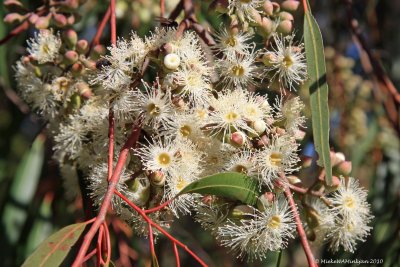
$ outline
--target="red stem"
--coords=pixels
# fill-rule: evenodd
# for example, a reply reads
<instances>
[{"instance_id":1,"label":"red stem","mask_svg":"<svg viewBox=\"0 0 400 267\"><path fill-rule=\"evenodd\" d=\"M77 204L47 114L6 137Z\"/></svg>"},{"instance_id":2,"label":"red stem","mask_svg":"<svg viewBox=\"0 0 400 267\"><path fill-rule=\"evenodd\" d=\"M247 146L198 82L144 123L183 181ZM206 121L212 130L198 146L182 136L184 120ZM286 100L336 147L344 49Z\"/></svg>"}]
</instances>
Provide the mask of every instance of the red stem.
<instances>
[{"instance_id":1,"label":"red stem","mask_svg":"<svg viewBox=\"0 0 400 267\"><path fill-rule=\"evenodd\" d=\"M111 14L111 43L114 45L116 45L116 21L115 4L115 0L111 0L110 4Z\"/></svg>"},{"instance_id":2,"label":"red stem","mask_svg":"<svg viewBox=\"0 0 400 267\"><path fill-rule=\"evenodd\" d=\"M284 188L284 192L286 197L287 198L294 217L298 234L299 234L300 240L307 258L308 263L310 267L318 267L313 254L309 245L300 217L295 203L291 192L289 187L284 184L280 182L278 183ZM286 178L282 175L282 179L287 182Z\"/></svg>"},{"instance_id":3,"label":"red stem","mask_svg":"<svg viewBox=\"0 0 400 267\"><path fill-rule=\"evenodd\" d=\"M304 10L305 13L309 12L307 1L308 0L304 0L302 1Z\"/></svg>"},{"instance_id":4,"label":"red stem","mask_svg":"<svg viewBox=\"0 0 400 267\"><path fill-rule=\"evenodd\" d=\"M174 255L175 255L176 265L178 267L180 267L180 259L178 249L176 243L173 243Z\"/></svg>"},{"instance_id":5,"label":"red stem","mask_svg":"<svg viewBox=\"0 0 400 267\"><path fill-rule=\"evenodd\" d=\"M172 236L160 226L151 220L142 209L137 206L128 199L122 194L119 191L115 190L115 194L119 196L122 199L140 215L148 224L154 227L167 237L169 240L175 244L179 245L181 247L186 251L203 266L208 266L207 264L202 261L199 257L184 244Z\"/></svg>"},{"instance_id":6,"label":"red stem","mask_svg":"<svg viewBox=\"0 0 400 267\"><path fill-rule=\"evenodd\" d=\"M144 210L145 215L146 214L154 212L162 209L171 203L174 199L171 199L158 206L147 210Z\"/></svg>"},{"instance_id":7,"label":"red stem","mask_svg":"<svg viewBox=\"0 0 400 267\"><path fill-rule=\"evenodd\" d=\"M110 235L109 231L108 226L105 221L104 223L103 221L104 231L104 237L106 244L107 258L105 264L105 266L108 266L110 262L111 258L111 246Z\"/></svg>"},{"instance_id":8,"label":"red stem","mask_svg":"<svg viewBox=\"0 0 400 267\"><path fill-rule=\"evenodd\" d=\"M93 238L97 232L100 226L104 222L109 206L110 208L111 201L114 194L114 189L115 189L127 159L130 150L136 143L139 137L140 132L140 128L134 127L133 131L124 145L120 153L117 163L110 181L108 187L107 191L105 195L98 214L94 222L89 230L85 236L83 242L76 258L72 266L73 267L77 267L81 266L84 257L88 249Z\"/></svg>"},{"instance_id":9,"label":"red stem","mask_svg":"<svg viewBox=\"0 0 400 267\"><path fill-rule=\"evenodd\" d=\"M97 31L91 43L91 48L92 48L100 43L100 39L105 27L106 27L107 23L110 18L111 14L111 10L110 6L109 6L101 22L98 27Z\"/></svg>"},{"instance_id":10,"label":"red stem","mask_svg":"<svg viewBox=\"0 0 400 267\"><path fill-rule=\"evenodd\" d=\"M109 141L108 160L108 173L107 180L110 181L111 179L112 174L113 170L113 166L114 146L114 131L115 127L114 126L115 122L113 109L112 106L112 101L110 101L109 118Z\"/></svg>"},{"instance_id":11,"label":"red stem","mask_svg":"<svg viewBox=\"0 0 400 267\"><path fill-rule=\"evenodd\" d=\"M95 266L100 267L103 263L104 265L104 262L102 258L102 244L104 228L103 225L104 224L100 225L98 233L98 240L96 245L97 251L97 265Z\"/></svg>"},{"instance_id":12,"label":"red stem","mask_svg":"<svg viewBox=\"0 0 400 267\"><path fill-rule=\"evenodd\" d=\"M85 262L94 256L97 252L97 248L93 249L90 253L87 254L83 260L83 262Z\"/></svg>"},{"instance_id":13,"label":"red stem","mask_svg":"<svg viewBox=\"0 0 400 267\"><path fill-rule=\"evenodd\" d=\"M165 12L165 0L160 0L160 17L164 18Z\"/></svg>"}]
</instances>

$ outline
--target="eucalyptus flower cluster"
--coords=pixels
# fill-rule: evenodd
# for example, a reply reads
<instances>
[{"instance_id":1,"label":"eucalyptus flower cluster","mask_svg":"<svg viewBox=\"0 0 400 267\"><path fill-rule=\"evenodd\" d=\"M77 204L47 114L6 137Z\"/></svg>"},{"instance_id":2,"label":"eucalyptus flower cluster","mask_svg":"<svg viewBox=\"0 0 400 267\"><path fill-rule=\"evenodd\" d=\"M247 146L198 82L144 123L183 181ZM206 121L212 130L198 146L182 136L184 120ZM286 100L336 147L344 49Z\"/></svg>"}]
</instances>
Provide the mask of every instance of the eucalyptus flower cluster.
<instances>
[{"instance_id":1,"label":"eucalyptus flower cluster","mask_svg":"<svg viewBox=\"0 0 400 267\"><path fill-rule=\"evenodd\" d=\"M75 40L67 30L61 34L50 30L40 31L28 43L28 54L16 64L16 76L21 94L27 102L46 119L54 142L54 158L59 164L69 195L78 194L77 177L85 179L95 205L100 206L107 190L109 110L113 111L115 119L114 132L114 163L134 124L142 127L139 142L130 153L117 187L120 192L139 207L149 209L170 200L168 207L151 214L151 219L167 228L173 218L192 213L200 225L211 232L221 244L233 250L241 257L252 259L263 259L268 251L277 251L286 247L290 239L295 237L294 215L282 193L282 186L288 183L283 177L295 174L300 170L299 145L304 135L305 117L301 114L305 104L293 93L308 77L302 45L295 44L294 35L275 33L268 40L270 44L261 48L252 41L254 33L244 27L222 27L215 33L216 44L210 48L205 47L195 32L163 27L157 28L144 39L133 33L127 38L121 38L99 59L95 49L91 53L83 41ZM333 250L341 246L352 252L356 242L364 239L370 228L365 224L371 219L365 193L351 177L349 185L341 182L329 198L331 204L321 209L320 214L328 213L333 218L327 222L331 228L323 238L330 242ZM243 173L258 184L258 190L264 193L254 207L221 197L186 194L176 197L183 188L205 176L222 172L234 172ZM118 197L114 196L112 202L115 211L140 234L147 235L148 227L141 217ZM252 20L262 1L232 1L228 5L230 15L235 13L241 23ZM154 76L145 74L151 68ZM320 207L310 204L317 212Z\"/></svg>"}]
</instances>

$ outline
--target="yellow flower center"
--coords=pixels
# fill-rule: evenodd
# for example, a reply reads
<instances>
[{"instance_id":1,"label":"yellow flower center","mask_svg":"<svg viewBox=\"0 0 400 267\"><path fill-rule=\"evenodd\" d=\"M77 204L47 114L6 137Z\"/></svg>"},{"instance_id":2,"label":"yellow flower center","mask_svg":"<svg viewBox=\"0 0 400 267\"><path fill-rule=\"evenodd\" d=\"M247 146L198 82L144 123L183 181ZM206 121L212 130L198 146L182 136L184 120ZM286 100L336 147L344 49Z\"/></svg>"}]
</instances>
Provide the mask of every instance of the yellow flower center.
<instances>
[{"instance_id":1,"label":"yellow flower center","mask_svg":"<svg viewBox=\"0 0 400 267\"><path fill-rule=\"evenodd\" d=\"M354 209L355 205L354 200L352 197L348 196L344 199L344 206L349 209Z\"/></svg>"},{"instance_id":2,"label":"yellow flower center","mask_svg":"<svg viewBox=\"0 0 400 267\"><path fill-rule=\"evenodd\" d=\"M247 170L248 171L246 167L242 165L239 164L234 167L234 171L237 172L245 174L247 174Z\"/></svg>"},{"instance_id":3,"label":"yellow flower center","mask_svg":"<svg viewBox=\"0 0 400 267\"><path fill-rule=\"evenodd\" d=\"M283 63L284 67L288 68L292 66L294 62L293 61L290 55L286 55L283 60Z\"/></svg>"},{"instance_id":4,"label":"yellow flower center","mask_svg":"<svg viewBox=\"0 0 400 267\"><path fill-rule=\"evenodd\" d=\"M147 105L147 112L152 116L156 116L160 115L160 109L156 104L152 103L151 103Z\"/></svg>"},{"instance_id":5,"label":"yellow flower center","mask_svg":"<svg viewBox=\"0 0 400 267\"><path fill-rule=\"evenodd\" d=\"M50 52L50 48L49 48L48 44L43 44L42 49L43 52L47 54Z\"/></svg>"},{"instance_id":6,"label":"yellow flower center","mask_svg":"<svg viewBox=\"0 0 400 267\"><path fill-rule=\"evenodd\" d=\"M281 166L282 158L282 154L279 152L273 152L270 154L269 161L272 165L277 167Z\"/></svg>"},{"instance_id":7,"label":"yellow flower center","mask_svg":"<svg viewBox=\"0 0 400 267\"><path fill-rule=\"evenodd\" d=\"M280 228L281 224L281 219L279 215L275 215L273 216L272 216L268 222L267 226L270 228L275 229L276 229Z\"/></svg>"},{"instance_id":8,"label":"yellow flower center","mask_svg":"<svg viewBox=\"0 0 400 267\"><path fill-rule=\"evenodd\" d=\"M239 116L237 113L234 112L230 112L226 114L225 117L228 122L233 122L237 120Z\"/></svg>"},{"instance_id":9,"label":"yellow flower center","mask_svg":"<svg viewBox=\"0 0 400 267\"><path fill-rule=\"evenodd\" d=\"M225 40L225 44L232 47L236 46L237 42L235 37L234 36L230 36L229 38Z\"/></svg>"},{"instance_id":10,"label":"yellow flower center","mask_svg":"<svg viewBox=\"0 0 400 267\"><path fill-rule=\"evenodd\" d=\"M176 189L178 189L180 192L187 184L187 182L181 177L178 178L178 184L177 182Z\"/></svg>"},{"instance_id":11,"label":"yellow flower center","mask_svg":"<svg viewBox=\"0 0 400 267\"><path fill-rule=\"evenodd\" d=\"M232 74L236 76L243 76L245 72L244 68L240 65L235 65L237 66L233 66L231 70L232 70Z\"/></svg>"},{"instance_id":12,"label":"yellow flower center","mask_svg":"<svg viewBox=\"0 0 400 267\"><path fill-rule=\"evenodd\" d=\"M197 114L200 119L204 119L207 115L207 111L204 109L200 109L202 110L198 110L197 113Z\"/></svg>"},{"instance_id":13,"label":"yellow flower center","mask_svg":"<svg viewBox=\"0 0 400 267\"><path fill-rule=\"evenodd\" d=\"M163 152L159 154L156 159L159 165L163 166L161 167L166 167L170 165L171 161L171 157L168 153L164 152Z\"/></svg>"},{"instance_id":14,"label":"yellow flower center","mask_svg":"<svg viewBox=\"0 0 400 267\"><path fill-rule=\"evenodd\" d=\"M186 137L190 135L192 131L190 127L191 126L185 125L181 127L179 131L180 131L180 134L184 137Z\"/></svg>"}]
</instances>

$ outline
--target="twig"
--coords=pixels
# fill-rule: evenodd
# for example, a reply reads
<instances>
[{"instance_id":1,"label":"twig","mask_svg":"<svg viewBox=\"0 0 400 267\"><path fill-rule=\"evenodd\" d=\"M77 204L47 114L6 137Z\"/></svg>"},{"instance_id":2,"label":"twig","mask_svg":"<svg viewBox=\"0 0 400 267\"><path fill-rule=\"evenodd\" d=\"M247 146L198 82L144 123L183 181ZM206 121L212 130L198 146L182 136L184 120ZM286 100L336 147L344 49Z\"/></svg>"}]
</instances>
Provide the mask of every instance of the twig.
<instances>
[{"instance_id":1,"label":"twig","mask_svg":"<svg viewBox=\"0 0 400 267\"><path fill-rule=\"evenodd\" d=\"M160 0L160 17L163 18L164 18L165 12L165 0Z\"/></svg>"},{"instance_id":2,"label":"twig","mask_svg":"<svg viewBox=\"0 0 400 267\"><path fill-rule=\"evenodd\" d=\"M131 134L121 150L117 163L110 181L108 187L107 191L105 195L98 214L94 222L89 230L86 234L84 238L83 242L77 256L72 266L73 267L77 267L81 266L82 261L88 249L93 238L97 232L100 226L104 222L109 206L110 208L111 201L114 194L114 189L115 189L121 175L124 166L128 157L130 149L135 145L139 137L140 132L140 128L135 126Z\"/></svg>"},{"instance_id":3,"label":"twig","mask_svg":"<svg viewBox=\"0 0 400 267\"><path fill-rule=\"evenodd\" d=\"M281 173L280 175L283 182L277 182L279 183L281 187L283 187L285 195L288 201L294 217L296 225L296 228L299 235L302 246L307 258L308 263L310 267L318 267L313 254L309 245L306 234L303 227L302 222L300 218L298 210L293 198L292 193L289 187L289 186L286 185L288 182L285 176Z\"/></svg>"},{"instance_id":4,"label":"twig","mask_svg":"<svg viewBox=\"0 0 400 267\"><path fill-rule=\"evenodd\" d=\"M96 33L91 43L90 50L95 46L99 44L100 43L100 39L105 27L106 27L107 23L111 16L111 10L110 6L109 6L102 20L99 25Z\"/></svg>"},{"instance_id":5,"label":"twig","mask_svg":"<svg viewBox=\"0 0 400 267\"><path fill-rule=\"evenodd\" d=\"M180 260L179 253L176 243L174 243L173 246L174 253L176 262L176 266L179 267L180 267Z\"/></svg>"},{"instance_id":6,"label":"twig","mask_svg":"<svg viewBox=\"0 0 400 267\"><path fill-rule=\"evenodd\" d=\"M207 266L207 264L202 261L197 255L184 244L172 236L160 226L150 219L142 209L137 206L128 199L125 196L115 189L115 194L119 196L122 199L140 215L147 223L151 225L163 234L172 242L178 245L184 249L186 251L203 266Z\"/></svg>"}]
</instances>

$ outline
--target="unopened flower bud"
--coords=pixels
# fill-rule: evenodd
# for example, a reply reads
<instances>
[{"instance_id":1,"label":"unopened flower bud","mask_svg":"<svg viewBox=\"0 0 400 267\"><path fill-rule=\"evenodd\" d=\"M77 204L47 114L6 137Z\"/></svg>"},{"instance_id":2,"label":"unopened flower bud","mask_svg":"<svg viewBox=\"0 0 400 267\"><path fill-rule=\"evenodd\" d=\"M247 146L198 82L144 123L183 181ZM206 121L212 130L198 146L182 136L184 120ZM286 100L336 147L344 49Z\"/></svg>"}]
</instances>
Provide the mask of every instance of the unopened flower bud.
<instances>
[{"instance_id":1,"label":"unopened flower bud","mask_svg":"<svg viewBox=\"0 0 400 267\"><path fill-rule=\"evenodd\" d=\"M72 64L76 62L77 60L78 62L79 56L75 51L70 50L68 51L64 54L64 60L66 64Z\"/></svg>"},{"instance_id":2,"label":"unopened flower bud","mask_svg":"<svg viewBox=\"0 0 400 267\"><path fill-rule=\"evenodd\" d=\"M106 51L105 47L102 45L96 45L96 47L95 45L91 51L91 55L90 56L93 60L97 60L98 59L103 55L105 55Z\"/></svg>"},{"instance_id":3,"label":"unopened flower bud","mask_svg":"<svg viewBox=\"0 0 400 267\"><path fill-rule=\"evenodd\" d=\"M311 166L313 161L312 157L304 156L301 157L302 168L307 168Z\"/></svg>"},{"instance_id":4,"label":"unopened flower bud","mask_svg":"<svg viewBox=\"0 0 400 267\"><path fill-rule=\"evenodd\" d=\"M16 22L22 22L25 18L26 17L18 13L10 13L6 15L3 20L4 22L10 24Z\"/></svg>"},{"instance_id":5,"label":"unopened flower bud","mask_svg":"<svg viewBox=\"0 0 400 267\"><path fill-rule=\"evenodd\" d=\"M259 197L257 201L257 207L260 211L264 211L266 209L264 208L270 207L274 204L275 200L275 196L274 193L270 192L266 192Z\"/></svg>"},{"instance_id":6,"label":"unopened flower bud","mask_svg":"<svg viewBox=\"0 0 400 267\"><path fill-rule=\"evenodd\" d=\"M261 24L259 28L261 31L262 35L266 37L270 36L273 31L274 27L274 22L270 19L266 17L263 17L261 21Z\"/></svg>"},{"instance_id":7,"label":"unopened flower bud","mask_svg":"<svg viewBox=\"0 0 400 267\"><path fill-rule=\"evenodd\" d=\"M328 186L324 180L324 183L325 187L328 192L336 191L340 186L341 184L340 179L336 176L332 176L332 185Z\"/></svg>"},{"instance_id":8,"label":"unopened flower bud","mask_svg":"<svg viewBox=\"0 0 400 267\"><path fill-rule=\"evenodd\" d=\"M88 52L89 48L89 44L87 40L82 40L84 39L80 40L79 40L76 45L76 51L80 54L86 54Z\"/></svg>"},{"instance_id":9,"label":"unopened flower bud","mask_svg":"<svg viewBox=\"0 0 400 267\"><path fill-rule=\"evenodd\" d=\"M300 2L301 1L293 0L285 0L287 1L283 1L280 6L281 6L282 9L287 11L290 12L294 12L298 9Z\"/></svg>"},{"instance_id":10,"label":"unopened flower bud","mask_svg":"<svg viewBox=\"0 0 400 267\"><path fill-rule=\"evenodd\" d=\"M62 37L63 41L66 43L69 48L74 48L77 42L78 38L77 34L74 30L70 29L68 30L63 32Z\"/></svg>"},{"instance_id":11,"label":"unopened flower bud","mask_svg":"<svg viewBox=\"0 0 400 267\"><path fill-rule=\"evenodd\" d=\"M67 24L67 18L62 14L54 14L53 17L53 19L55 23L58 27L65 27Z\"/></svg>"},{"instance_id":12,"label":"unopened flower bud","mask_svg":"<svg viewBox=\"0 0 400 267\"><path fill-rule=\"evenodd\" d=\"M67 17L67 24L69 25L73 25L75 23L76 19L75 15L76 17L76 15L73 14Z\"/></svg>"},{"instance_id":13,"label":"unopened flower bud","mask_svg":"<svg viewBox=\"0 0 400 267\"><path fill-rule=\"evenodd\" d=\"M264 133L267 127L266 123L262 120L257 120L251 123L251 127L259 134Z\"/></svg>"},{"instance_id":14,"label":"unopened flower bud","mask_svg":"<svg viewBox=\"0 0 400 267\"><path fill-rule=\"evenodd\" d=\"M349 161L343 161L337 165L335 169L339 175L349 176L351 174L352 168L352 163Z\"/></svg>"},{"instance_id":15,"label":"unopened flower bud","mask_svg":"<svg viewBox=\"0 0 400 267\"><path fill-rule=\"evenodd\" d=\"M296 176L292 175L289 175L286 177L289 183L293 185L300 184L301 184L301 180Z\"/></svg>"},{"instance_id":16,"label":"unopened flower bud","mask_svg":"<svg viewBox=\"0 0 400 267\"><path fill-rule=\"evenodd\" d=\"M20 1L16 0L5 0L3 4L8 11L13 12L17 12L21 13L26 12L26 10L23 6L23 5Z\"/></svg>"},{"instance_id":17,"label":"unopened flower bud","mask_svg":"<svg viewBox=\"0 0 400 267\"><path fill-rule=\"evenodd\" d=\"M293 15L285 11L281 11L279 14L280 19L283 20L288 20L293 21L294 19Z\"/></svg>"},{"instance_id":18,"label":"unopened flower bud","mask_svg":"<svg viewBox=\"0 0 400 267\"><path fill-rule=\"evenodd\" d=\"M171 54L167 54L164 58L164 65L167 69L171 70L175 70L179 67L180 63L180 58L177 54L173 53L169 53Z\"/></svg>"},{"instance_id":19,"label":"unopened flower bud","mask_svg":"<svg viewBox=\"0 0 400 267\"><path fill-rule=\"evenodd\" d=\"M92 91L88 84L85 82L77 82L75 86L78 92L83 98L88 99L91 97L92 93Z\"/></svg>"},{"instance_id":20,"label":"unopened flower bud","mask_svg":"<svg viewBox=\"0 0 400 267\"><path fill-rule=\"evenodd\" d=\"M320 217L317 211L311 208L307 208L309 209L306 209L306 218L307 224L310 228L314 228L319 226L320 224Z\"/></svg>"},{"instance_id":21,"label":"unopened flower bud","mask_svg":"<svg viewBox=\"0 0 400 267\"><path fill-rule=\"evenodd\" d=\"M183 98L178 96L172 98L172 103L179 109L183 110L185 108L186 104Z\"/></svg>"},{"instance_id":22,"label":"unopened flower bud","mask_svg":"<svg viewBox=\"0 0 400 267\"><path fill-rule=\"evenodd\" d=\"M336 158L340 161L339 162L345 161L345 156L342 152L339 152L335 153Z\"/></svg>"},{"instance_id":23,"label":"unopened flower bud","mask_svg":"<svg viewBox=\"0 0 400 267\"><path fill-rule=\"evenodd\" d=\"M231 134L230 139L230 144L231 144L236 147L240 147L244 145L246 141L246 136L243 132L239 132L239 131Z\"/></svg>"},{"instance_id":24,"label":"unopened flower bud","mask_svg":"<svg viewBox=\"0 0 400 267\"><path fill-rule=\"evenodd\" d=\"M266 15L269 16L273 15L273 10L274 8L272 3L270 2L272 1L266 0L263 5L263 9Z\"/></svg>"},{"instance_id":25,"label":"unopened flower bud","mask_svg":"<svg viewBox=\"0 0 400 267\"><path fill-rule=\"evenodd\" d=\"M280 5L278 3L274 2L272 2L273 8L273 14L277 14L280 10Z\"/></svg>"},{"instance_id":26,"label":"unopened flower bud","mask_svg":"<svg viewBox=\"0 0 400 267\"><path fill-rule=\"evenodd\" d=\"M311 241L315 241L316 240L316 236L315 232L311 229L307 229L306 232L307 239Z\"/></svg>"},{"instance_id":27,"label":"unopened flower bud","mask_svg":"<svg viewBox=\"0 0 400 267\"><path fill-rule=\"evenodd\" d=\"M268 145L269 144L269 140L267 136L266 135L262 135L258 141L257 142L257 147L261 147L260 148Z\"/></svg>"},{"instance_id":28,"label":"unopened flower bud","mask_svg":"<svg viewBox=\"0 0 400 267\"><path fill-rule=\"evenodd\" d=\"M74 110L78 110L81 106L81 99L80 95L75 93L76 94L74 94L70 97L69 106L68 104L69 109Z\"/></svg>"},{"instance_id":29,"label":"unopened flower bud","mask_svg":"<svg viewBox=\"0 0 400 267\"><path fill-rule=\"evenodd\" d=\"M277 31L277 32L283 34L283 35L287 35L291 33L293 29L293 22L290 20L283 20L278 24Z\"/></svg>"},{"instance_id":30,"label":"unopened flower bud","mask_svg":"<svg viewBox=\"0 0 400 267\"><path fill-rule=\"evenodd\" d=\"M150 182L153 186L160 187L164 186L165 182L165 174L163 172L159 171L153 171L155 172L151 172L149 176Z\"/></svg>"},{"instance_id":31,"label":"unopened flower bud","mask_svg":"<svg viewBox=\"0 0 400 267\"><path fill-rule=\"evenodd\" d=\"M84 72L84 66L79 62L77 62L73 64L71 68L71 71L74 76L74 77L78 77L82 75Z\"/></svg>"},{"instance_id":32,"label":"unopened flower bud","mask_svg":"<svg viewBox=\"0 0 400 267\"><path fill-rule=\"evenodd\" d=\"M302 141L304 138L306 134L304 131L300 130L296 130L294 134L295 139L298 141Z\"/></svg>"},{"instance_id":33,"label":"unopened flower bud","mask_svg":"<svg viewBox=\"0 0 400 267\"><path fill-rule=\"evenodd\" d=\"M49 16L43 16L38 18L35 23L35 27L38 29L47 29L49 27L51 16L51 14L47 15Z\"/></svg>"},{"instance_id":34,"label":"unopened flower bud","mask_svg":"<svg viewBox=\"0 0 400 267\"><path fill-rule=\"evenodd\" d=\"M230 211L229 216L232 219L239 219L237 220L243 219L247 217L254 212L252 208L250 206L244 205L239 205L237 206L236 206Z\"/></svg>"},{"instance_id":35,"label":"unopened flower bud","mask_svg":"<svg viewBox=\"0 0 400 267\"><path fill-rule=\"evenodd\" d=\"M276 62L276 56L271 53L269 54L264 54L262 57L262 61L264 65L268 67L273 65L274 62Z\"/></svg>"},{"instance_id":36,"label":"unopened flower bud","mask_svg":"<svg viewBox=\"0 0 400 267\"><path fill-rule=\"evenodd\" d=\"M28 19L31 24L35 24L36 22L39 18L40 17L36 14L32 14L28 17L30 18Z\"/></svg>"}]
</instances>

